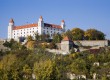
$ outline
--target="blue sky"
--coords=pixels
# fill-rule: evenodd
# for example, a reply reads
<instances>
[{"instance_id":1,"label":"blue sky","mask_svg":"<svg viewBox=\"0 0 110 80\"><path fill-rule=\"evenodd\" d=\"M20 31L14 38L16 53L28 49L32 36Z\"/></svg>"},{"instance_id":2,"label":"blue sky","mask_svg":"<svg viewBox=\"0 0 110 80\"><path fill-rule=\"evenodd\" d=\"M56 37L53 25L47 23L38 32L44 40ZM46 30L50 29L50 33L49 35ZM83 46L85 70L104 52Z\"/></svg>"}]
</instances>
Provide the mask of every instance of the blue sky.
<instances>
[{"instance_id":1,"label":"blue sky","mask_svg":"<svg viewBox=\"0 0 110 80\"><path fill-rule=\"evenodd\" d=\"M60 24L62 19L64 19L66 23L66 29L71 29L75 27L82 28L80 29L86 30L92 28L98 29L106 34L106 38L109 39L110 39L110 0L0 0L0 38L7 38L7 29L10 18L13 18L15 22L15 25L22 25L28 23L33 23L37 22L40 15L42 15L44 19L44 22L58 24Z\"/></svg>"}]
</instances>

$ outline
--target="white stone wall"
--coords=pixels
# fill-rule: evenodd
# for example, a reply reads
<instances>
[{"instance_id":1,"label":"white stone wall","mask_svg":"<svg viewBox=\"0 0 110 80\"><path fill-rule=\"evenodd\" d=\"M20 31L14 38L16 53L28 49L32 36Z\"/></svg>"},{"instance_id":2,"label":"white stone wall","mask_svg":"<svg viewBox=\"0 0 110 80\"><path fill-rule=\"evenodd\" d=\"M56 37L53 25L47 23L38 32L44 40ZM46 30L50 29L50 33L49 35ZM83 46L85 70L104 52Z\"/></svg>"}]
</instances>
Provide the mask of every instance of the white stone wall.
<instances>
[{"instance_id":1,"label":"white stone wall","mask_svg":"<svg viewBox=\"0 0 110 80\"><path fill-rule=\"evenodd\" d=\"M62 29L53 28L47 27L42 27L42 32L40 31L41 27L34 27L30 28L27 28L14 30L12 32L12 38L14 39L18 39L20 37L26 37L30 35L33 36L35 36L35 33L41 34L45 34L43 33L48 34L49 34L51 39L52 39L53 35L53 34L57 33L61 34L62 33Z\"/></svg>"},{"instance_id":2,"label":"white stone wall","mask_svg":"<svg viewBox=\"0 0 110 80\"><path fill-rule=\"evenodd\" d=\"M32 28L27 28L14 30L13 30L12 34L13 32L12 37L14 39L18 39L20 37L26 37L30 35L32 36L36 35L34 34L38 32L38 27L30 27Z\"/></svg>"},{"instance_id":3,"label":"white stone wall","mask_svg":"<svg viewBox=\"0 0 110 80\"><path fill-rule=\"evenodd\" d=\"M57 34L58 32L60 34L64 31L61 29L49 27L44 27L43 30L44 35L45 34L49 34L51 39L53 38L53 34Z\"/></svg>"},{"instance_id":4,"label":"white stone wall","mask_svg":"<svg viewBox=\"0 0 110 80\"><path fill-rule=\"evenodd\" d=\"M61 44L61 50L65 52L68 52L69 54L69 41L62 41Z\"/></svg>"},{"instance_id":5,"label":"white stone wall","mask_svg":"<svg viewBox=\"0 0 110 80\"><path fill-rule=\"evenodd\" d=\"M96 47L94 46L98 47L97 46L101 47L108 46L108 40L92 40L88 41L90 40L86 41L88 40L82 40L84 41L79 41L82 45L83 46L92 46ZM77 42L78 41L74 41L75 45Z\"/></svg>"}]
</instances>

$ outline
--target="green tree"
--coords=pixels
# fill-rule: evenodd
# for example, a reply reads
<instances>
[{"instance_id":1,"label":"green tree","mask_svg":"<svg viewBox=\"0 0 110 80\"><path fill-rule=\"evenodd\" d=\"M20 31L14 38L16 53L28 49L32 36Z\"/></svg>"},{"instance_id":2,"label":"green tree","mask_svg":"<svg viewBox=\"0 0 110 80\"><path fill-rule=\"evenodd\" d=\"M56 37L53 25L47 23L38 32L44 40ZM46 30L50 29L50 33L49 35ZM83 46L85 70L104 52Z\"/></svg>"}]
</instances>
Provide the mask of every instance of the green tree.
<instances>
[{"instance_id":1,"label":"green tree","mask_svg":"<svg viewBox=\"0 0 110 80\"><path fill-rule=\"evenodd\" d=\"M69 30L66 31L66 32L62 34L62 36L63 38L67 36L68 38L72 40L73 38L72 32Z\"/></svg>"},{"instance_id":2,"label":"green tree","mask_svg":"<svg viewBox=\"0 0 110 80\"><path fill-rule=\"evenodd\" d=\"M27 41L33 41L33 39L31 35L27 37Z\"/></svg>"},{"instance_id":3,"label":"green tree","mask_svg":"<svg viewBox=\"0 0 110 80\"><path fill-rule=\"evenodd\" d=\"M3 44L4 46L10 48L12 50L22 49L26 49L26 48L24 45L20 45L22 44L18 42L13 40L12 38L9 42L7 41Z\"/></svg>"},{"instance_id":4,"label":"green tree","mask_svg":"<svg viewBox=\"0 0 110 80\"><path fill-rule=\"evenodd\" d=\"M62 36L59 34L54 34L53 38L53 42L56 43L60 43L62 39Z\"/></svg>"},{"instance_id":5,"label":"green tree","mask_svg":"<svg viewBox=\"0 0 110 80\"><path fill-rule=\"evenodd\" d=\"M83 40L84 38L84 31L82 29L78 28L74 28L70 31L72 32L72 37L73 35L72 40Z\"/></svg>"},{"instance_id":6,"label":"green tree","mask_svg":"<svg viewBox=\"0 0 110 80\"><path fill-rule=\"evenodd\" d=\"M40 40L40 35L37 33L35 33L35 40L38 41Z\"/></svg>"},{"instance_id":7,"label":"green tree","mask_svg":"<svg viewBox=\"0 0 110 80\"><path fill-rule=\"evenodd\" d=\"M105 38L105 34L102 32L95 29L87 29L89 30L85 31L85 36L84 34L85 38L85 39L90 40L104 40Z\"/></svg>"},{"instance_id":8,"label":"green tree","mask_svg":"<svg viewBox=\"0 0 110 80\"><path fill-rule=\"evenodd\" d=\"M8 79L12 78L12 74L10 73L12 69L11 66L15 63L17 59L15 55L13 54L7 54L9 55L4 56L2 60L0 62L0 79L3 80L10 80Z\"/></svg>"},{"instance_id":9,"label":"green tree","mask_svg":"<svg viewBox=\"0 0 110 80\"><path fill-rule=\"evenodd\" d=\"M5 43L3 45L6 47L12 48L12 46L14 43L18 43L13 39L9 40L11 41L5 41Z\"/></svg>"},{"instance_id":10,"label":"green tree","mask_svg":"<svg viewBox=\"0 0 110 80\"><path fill-rule=\"evenodd\" d=\"M31 79L32 79L32 69L28 66L30 65L25 64L27 65L24 65L23 69L23 73L24 79L28 80Z\"/></svg>"},{"instance_id":11,"label":"green tree","mask_svg":"<svg viewBox=\"0 0 110 80\"><path fill-rule=\"evenodd\" d=\"M36 47L36 41L28 41L27 44L27 48L32 50L33 49Z\"/></svg>"},{"instance_id":12,"label":"green tree","mask_svg":"<svg viewBox=\"0 0 110 80\"><path fill-rule=\"evenodd\" d=\"M44 36L46 42L49 42L50 36L49 32L48 34L45 34L45 38Z\"/></svg>"},{"instance_id":13,"label":"green tree","mask_svg":"<svg viewBox=\"0 0 110 80\"><path fill-rule=\"evenodd\" d=\"M57 47L55 43L53 42L52 41L49 45L49 48L52 49L56 49Z\"/></svg>"},{"instance_id":14,"label":"green tree","mask_svg":"<svg viewBox=\"0 0 110 80\"><path fill-rule=\"evenodd\" d=\"M70 69L70 72L80 75L81 74L85 74L86 76L87 71L86 66L86 62L82 59L78 59L80 58L76 59L70 64L68 68Z\"/></svg>"},{"instance_id":15,"label":"green tree","mask_svg":"<svg viewBox=\"0 0 110 80\"><path fill-rule=\"evenodd\" d=\"M60 77L60 73L56 65L53 61L49 60L44 61L36 62L34 65L34 73L36 77L37 80L60 80L61 76Z\"/></svg>"}]
</instances>

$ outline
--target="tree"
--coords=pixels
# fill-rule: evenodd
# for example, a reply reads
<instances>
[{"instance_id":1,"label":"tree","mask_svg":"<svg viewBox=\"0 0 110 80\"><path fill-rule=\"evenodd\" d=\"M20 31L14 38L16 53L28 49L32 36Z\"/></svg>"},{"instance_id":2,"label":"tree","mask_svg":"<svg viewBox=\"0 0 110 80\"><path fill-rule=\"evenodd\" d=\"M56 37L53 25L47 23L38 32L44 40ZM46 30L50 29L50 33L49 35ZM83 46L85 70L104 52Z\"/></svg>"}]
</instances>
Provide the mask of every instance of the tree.
<instances>
[{"instance_id":1,"label":"tree","mask_svg":"<svg viewBox=\"0 0 110 80\"><path fill-rule=\"evenodd\" d=\"M85 39L90 40L104 40L105 38L105 34L102 32L95 29L87 29L89 30L85 31L85 36L84 34L85 38Z\"/></svg>"},{"instance_id":2,"label":"tree","mask_svg":"<svg viewBox=\"0 0 110 80\"><path fill-rule=\"evenodd\" d=\"M66 31L66 32L62 34L62 37L68 36L67 37L72 40L73 38L72 32L69 30Z\"/></svg>"},{"instance_id":3,"label":"tree","mask_svg":"<svg viewBox=\"0 0 110 80\"><path fill-rule=\"evenodd\" d=\"M12 38L9 42L7 41L3 44L4 46L10 48L11 50L24 49L25 49L25 46L20 44L20 43L16 41L15 42Z\"/></svg>"},{"instance_id":4,"label":"tree","mask_svg":"<svg viewBox=\"0 0 110 80\"><path fill-rule=\"evenodd\" d=\"M32 50L33 49L36 47L36 42L34 41L28 41L27 44L27 48Z\"/></svg>"},{"instance_id":5,"label":"tree","mask_svg":"<svg viewBox=\"0 0 110 80\"><path fill-rule=\"evenodd\" d=\"M13 54L9 54L5 56L4 56L2 60L0 62L0 79L3 80L10 80L8 79L12 78L12 74L13 76L12 72L10 75L11 69L12 71L12 66L16 61L17 59L15 55Z\"/></svg>"},{"instance_id":6,"label":"tree","mask_svg":"<svg viewBox=\"0 0 110 80\"><path fill-rule=\"evenodd\" d=\"M39 35L40 41L49 42L50 34L49 36L49 32L48 34L43 34Z\"/></svg>"},{"instance_id":7,"label":"tree","mask_svg":"<svg viewBox=\"0 0 110 80\"><path fill-rule=\"evenodd\" d=\"M45 38L46 42L49 42L50 34L48 33L49 34L45 34Z\"/></svg>"},{"instance_id":8,"label":"tree","mask_svg":"<svg viewBox=\"0 0 110 80\"><path fill-rule=\"evenodd\" d=\"M52 49L56 49L57 46L56 45L54 42L52 42L49 44L49 48Z\"/></svg>"},{"instance_id":9,"label":"tree","mask_svg":"<svg viewBox=\"0 0 110 80\"><path fill-rule=\"evenodd\" d=\"M54 34L53 38L53 42L56 43L60 43L62 39L62 36L59 34Z\"/></svg>"},{"instance_id":10,"label":"tree","mask_svg":"<svg viewBox=\"0 0 110 80\"><path fill-rule=\"evenodd\" d=\"M26 80L28 80L32 78L31 75L32 77L32 69L28 66L30 65L25 64L27 65L24 65L23 70L23 74L25 75L23 75Z\"/></svg>"},{"instance_id":11,"label":"tree","mask_svg":"<svg viewBox=\"0 0 110 80\"><path fill-rule=\"evenodd\" d=\"M70 64L68 68L69 68L71 72L78 75L85 74L87 73L86 64L86 63L83 59L77 58L79 59L76 59Z\"/></svg>"},{"instance_id":12,"label":"tree","mask_svg":"<svg viewBox=\"0 0 110 80\"><path fill-rule=\"evenodd\" d=\"M33 41L33 39L31 35L27 37L27 41Z\"/></svg>"},{"instance_id":13,"label":"tree","mask_svg":"<svg viewBox=\"0 0 110 80\"><path fill-rule=\"evenodd\" d=\"M72 40L83 40L84 38L84 31L82 29L78 28L74 28L70 31L72 32L72 37L73 35Z\"/></svg>"},{"instance_id":14,"label":"tree","mask_svg":"<svg viewBox=\"0 0 110 80\"><path fill-rule=\"evenodd\" d=\"M60 73L54 61L48 60L44 61L40 61L35 63L34 66L34 73L36 77L37 80L60 80L61 76L60 77Z\"/></svg>"},{"instance_id":15,"label":"tree","mask_svg":"<svg viewBox=\"0 0 110 80\"><path fill-rule=\"evenodd\" d=\"M3 44L5 47L12 48L12 46L15 42L16 43L18 42L14 41L14 39L9 40L11 41L5 41L5 43Z\"/></svg>"},{"instance_id":16,"label":"tree","mask_svg":"<svg viewBox=\"0 0 110 80\"><path fill-rule=\"evenodd\" d=\"M36 41L40 40L40 35L37 33L35 33L35 39Z\"/></svg>"}]
</instances>

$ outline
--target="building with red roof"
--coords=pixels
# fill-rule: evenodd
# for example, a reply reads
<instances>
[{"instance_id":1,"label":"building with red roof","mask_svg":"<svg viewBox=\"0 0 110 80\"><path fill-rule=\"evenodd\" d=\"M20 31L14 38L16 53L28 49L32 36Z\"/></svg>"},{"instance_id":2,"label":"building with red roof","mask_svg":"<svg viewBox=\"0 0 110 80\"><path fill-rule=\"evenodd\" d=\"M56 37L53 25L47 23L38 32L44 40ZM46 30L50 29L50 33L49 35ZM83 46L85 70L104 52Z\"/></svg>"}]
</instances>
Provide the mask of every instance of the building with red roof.
<instances>
[{"instance_id":1,"label":"building with red roof","mask_svg":"<svg viewBox=\"0 0 110 80\"><path fill-rule=\"evenodd\" d=\"M61 34L61 33L65 32L65 22L66 21L62 20L60 25L52 24L48 23L44 23L43 18L41 15L38 21L39 22L32 23L34 24L29 24L17 26L14 24L14 20L12 19L10 19L8 29L8 39L12 39L12 38L16 40L17 40L21 37L33 36L34 38L36 32L37 33L40 35L43 34L49 34L51 39L53 38L53 34L57 34L57 33Z\"/></svg>"},{"instance_id":2,"label":"building with red roof","mask_svg":"<svg viewBox=\"0 0 110 80\"><path fill-rule=\"evenodd\" d=\"M73 48L74 43L73 42L70 38L69 40L69 37L66 36L66 38L65 36L61 42L61 49L64 53L65 51L65 55L66 54L70 53L70 49Z\"/></svg>"}]
</instances>

